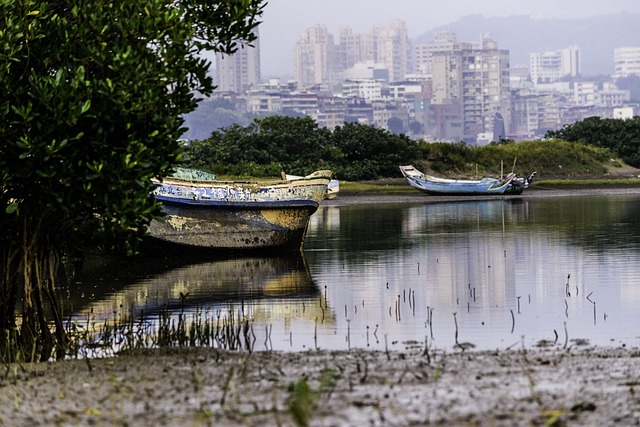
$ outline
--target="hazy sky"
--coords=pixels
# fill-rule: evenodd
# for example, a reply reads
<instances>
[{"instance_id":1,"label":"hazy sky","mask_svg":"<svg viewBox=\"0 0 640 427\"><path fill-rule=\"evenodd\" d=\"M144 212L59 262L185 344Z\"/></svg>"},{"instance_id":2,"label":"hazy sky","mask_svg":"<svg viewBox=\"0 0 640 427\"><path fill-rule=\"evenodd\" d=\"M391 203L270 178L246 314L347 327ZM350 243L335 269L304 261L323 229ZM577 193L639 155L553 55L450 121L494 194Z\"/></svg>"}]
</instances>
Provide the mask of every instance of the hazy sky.
<instances>
[{"instance_id":1,"label":"hazy sky","mask_svg":"<svg viewBox=\"0 0 640 427\"><path fill-rule=\"evenodd\" d=\"M624 12L640 12L640 0L442 0L438 1L428 0L267 0L260 31L261 62L263 78L287 74L291 75L293 71L293 48L300 35L309 27L320 24L325 25L337 40L339 29L344 26L349 26L357 33L370 32L375 25L388 26L393 19L401 19L407 23L410 39L436 27L451 23L466 15L480 14L486 17L518 15L528 15L534 18L556 18L569 19Z\"/></svg>"}]
</instances>

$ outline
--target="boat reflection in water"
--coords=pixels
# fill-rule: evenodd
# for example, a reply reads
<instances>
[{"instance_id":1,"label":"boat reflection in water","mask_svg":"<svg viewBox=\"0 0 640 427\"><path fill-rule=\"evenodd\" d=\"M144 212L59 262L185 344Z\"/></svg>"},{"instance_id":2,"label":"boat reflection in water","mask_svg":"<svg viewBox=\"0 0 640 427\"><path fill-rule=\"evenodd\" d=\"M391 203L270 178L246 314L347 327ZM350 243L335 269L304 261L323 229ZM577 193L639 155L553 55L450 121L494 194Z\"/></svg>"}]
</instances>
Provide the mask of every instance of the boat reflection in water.
<instances>
[{"instance_id":1,"label":"boat reflection in water","mask_svg":"<svg viewBox=\"0 0 640 427\"><path fill-rule=\"evenodd\" d=\"M220 327L251 328L242 332L258 345L263 345L268 349L276 349L294 345L292 330L299 328L310 330L321 325L329 326L335 320L331 311L326 305L324 296L313 282L303 254L299 253L291 256L265 257L249 257L226 259L200 260L173 258L146 258L126 263L89 260L78 275L76 284L68 290L67 310L73 313L71 317L82 325L90 324L94 331L105 325L115 328L129 325L138 331L143 324L151 337L160 328L187 322L187 329L199 324L203 329ZM216 346L215 342L208 345Z\"/></svg>"}]
</instances>

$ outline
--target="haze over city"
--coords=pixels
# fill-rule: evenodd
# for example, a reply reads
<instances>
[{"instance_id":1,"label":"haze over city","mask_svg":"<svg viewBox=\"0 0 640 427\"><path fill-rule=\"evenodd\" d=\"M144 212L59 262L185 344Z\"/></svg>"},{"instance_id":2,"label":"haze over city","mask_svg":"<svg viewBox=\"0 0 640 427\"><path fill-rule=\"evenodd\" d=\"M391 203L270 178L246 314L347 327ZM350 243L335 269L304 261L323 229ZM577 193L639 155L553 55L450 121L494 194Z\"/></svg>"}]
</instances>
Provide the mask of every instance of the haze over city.
<instances>
[{"instance_id":1,"label":"haze over city","mask_svg":"<svg viewBox=\"0 0 640 427\"><path fill-rule=\"evenodd\" d=\"M299 36L307 28L317 25L325 25L328 30L337 34L341 27L348 26L355 32L369 32L375 26L388 26L393 19L400 19L406 22L410 39L435 28L447 25L467 15L479 14L486 17L524 15L537 19L577 19L603 15L623 13L640 13L640 1L636 0L482 0L450 0L446 2L427 2L420 0L271 0L266 5L260 30L261 65L263 77L291 76L293 68L293 48Z\"/></svg>"}]
</instances>

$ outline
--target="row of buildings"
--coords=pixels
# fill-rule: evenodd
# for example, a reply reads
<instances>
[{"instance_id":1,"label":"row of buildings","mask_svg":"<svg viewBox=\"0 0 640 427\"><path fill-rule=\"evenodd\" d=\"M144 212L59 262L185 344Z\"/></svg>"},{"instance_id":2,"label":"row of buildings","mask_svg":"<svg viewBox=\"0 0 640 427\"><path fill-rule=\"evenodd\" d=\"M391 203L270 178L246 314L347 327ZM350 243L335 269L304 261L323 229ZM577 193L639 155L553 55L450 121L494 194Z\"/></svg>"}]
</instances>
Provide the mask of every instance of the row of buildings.
<instances>
[{"instance_id":1,"label":"row of buildings","mask_svg":"<svg viewBox=\"0 0 640 427\"><path fill-rule=\"evenodd\" d=\"M276 80L262 81L260 77L259 39L254 46L242 49L232 56L217 56L216 61L218 95L231 100L240 108L258 116L274 114L311 116L322 126L333 128L345 122L357 122L372 125L425 140L458 141L481 144L502 138L529 139L543 136L547 130L556 129L589 116L624 117L635 115L635 107L629 104L630 92L616 88L615 79L640 74L640 48L619 48L614 51L615 71L610 82L582 80L581 75L579 46L571 46L552 52L531 53L529 66L511 66L508 50L499 49L497 42L482 34L475 42L459 42L455 33L443 31L430 42L411 46L404 21L393 21L389 27L375 27L371 33L354 34L349 27L341 29L338 42L324 26L309 27L301 36L294 49L295 80L284 83Z\"/></svg>"}]
</instances>

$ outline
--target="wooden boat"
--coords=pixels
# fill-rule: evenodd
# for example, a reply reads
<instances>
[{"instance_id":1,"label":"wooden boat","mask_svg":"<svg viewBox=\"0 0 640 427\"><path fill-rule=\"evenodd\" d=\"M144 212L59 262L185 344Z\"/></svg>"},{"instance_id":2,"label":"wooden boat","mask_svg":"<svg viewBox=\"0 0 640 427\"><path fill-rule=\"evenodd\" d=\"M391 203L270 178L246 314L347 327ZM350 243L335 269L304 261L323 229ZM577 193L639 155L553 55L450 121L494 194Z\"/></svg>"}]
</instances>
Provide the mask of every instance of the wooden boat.
<instances>
[{"instance_id":1,"label":"wooden boat","mask_svg":"<svg viewBox=\"0 0 640 427\"><path fill-rule=\"evenodd\" d=\"M411 186L419 190L429 194L442 195L481 195L504 194L520 194L528 187L536 173L535 171L527 178L518 177L513 173L508 174L504 179L490 178L489 177L478 180L467 180L440 178L425 174L415 168L411 164L406 166L400 166L400 170Z\"/></svg>"},{"instance_id":2,"label":"wooden boat","mask_svg":"<svg viewBox=\"0 0 640 427\"><path fill-rule=\"evenodd\" d=\"M330 179L328 186L327 193L325 196L326 199L333 199L338 195L339 191L339 180L335 179ZM283 174L283 179L290 180L297 180L305 177L295 175Z\"/></svg>"},{"instance_id":3,"label":"wooden boat","mask_svg":"<svg viewBox=\"0 0 640 427\"><path fill-rule=\"evenodd\" d=\"M332 175L331 171L317 171L307 176L294 180L246 181L218 181L214 174L188 169L178 169L174 175L160 180L152 180L156 185L154 192L155 199L162 202L166 216L152 222L149 227L149 234L156 239L186 247L216 249L235 251L260 250L301 250L310 216L316 211L321 200L326 196L328 185Z\"/></svg>"}]
</instances>

